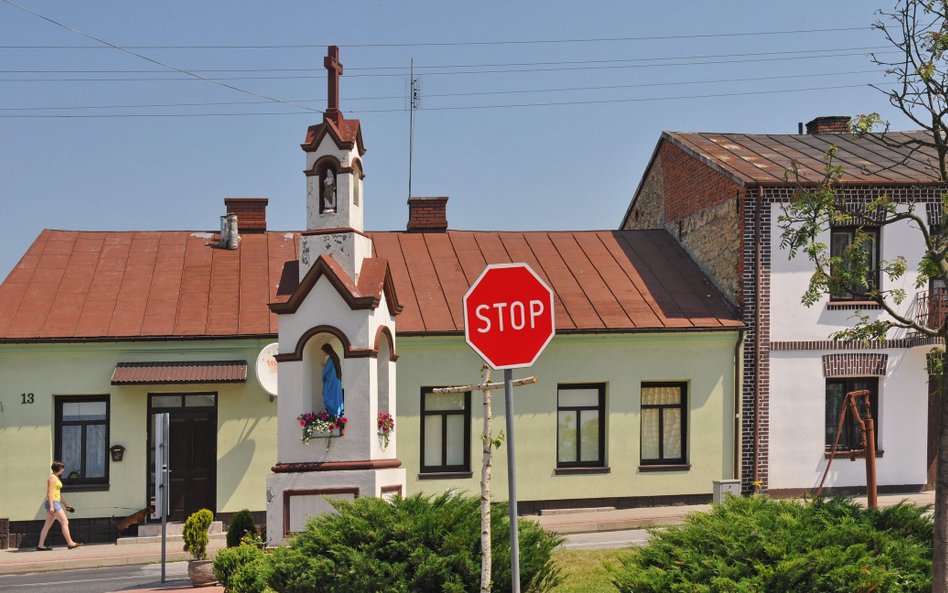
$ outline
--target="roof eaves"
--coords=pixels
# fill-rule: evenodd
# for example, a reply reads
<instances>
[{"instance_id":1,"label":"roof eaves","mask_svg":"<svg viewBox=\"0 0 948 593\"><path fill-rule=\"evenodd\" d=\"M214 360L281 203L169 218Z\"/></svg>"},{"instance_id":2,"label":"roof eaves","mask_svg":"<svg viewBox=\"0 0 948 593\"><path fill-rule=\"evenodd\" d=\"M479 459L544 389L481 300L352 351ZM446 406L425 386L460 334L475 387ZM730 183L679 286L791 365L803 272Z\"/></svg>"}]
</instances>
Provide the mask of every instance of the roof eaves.
<instances>
[{"instance_id":1,"label":"roof eaves","mask_svg":"<svg viewBox=\"0 0 948 593\"><path fill-rule=\"evenodd\" d=\"M742 187L746 188L758 185L758 180L751 178L743 177L733 172L726 169L708 157L685 145L674 136L674 132L662 132L662 139L667 138L670 142L682 150L689 155L729 178Z\"/></svg>"}]
</instances>

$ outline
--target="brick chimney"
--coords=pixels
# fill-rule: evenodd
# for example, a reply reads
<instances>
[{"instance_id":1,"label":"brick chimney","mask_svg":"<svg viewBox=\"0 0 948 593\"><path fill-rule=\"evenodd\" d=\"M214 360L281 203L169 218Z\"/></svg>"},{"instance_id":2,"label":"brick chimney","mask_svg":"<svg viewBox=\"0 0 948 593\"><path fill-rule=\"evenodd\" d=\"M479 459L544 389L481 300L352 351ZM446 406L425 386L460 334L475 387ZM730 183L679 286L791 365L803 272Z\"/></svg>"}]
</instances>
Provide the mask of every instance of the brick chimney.
<instances>
[{"instance_id":1,"label":"brick chimney","mask_svg":"<svg viewBox=\"0 0 948 593\"><path fill-rule=\"evenodd\" d=\"M262 233L267 230L266 215L267 198L224 198L227 214L237 214L239 232L244 233Z\"/></svg>"},{"instance_id":2,"label":"brick chimney","mask_svg":"<svg viewBox=\"0 0 948 593\"><path fill-rule=\"evenodd\" d=\"M806 132L808 135L832 133L849 133L851 130L849 125L850 116L822 116L814 119L806 124Z\"/></svg>"},{"instance_id":3,"label":"brick chimney","mask_svg":"<svg viewBox=\"0 0 948 593\"><path fill-rule=\"evenodd\" d=\"M408 199L409 211L409 219L406 227L409 232L443 232L447 230L446 205L448 197L412 197Z\"/></svg>"}]
</instances>

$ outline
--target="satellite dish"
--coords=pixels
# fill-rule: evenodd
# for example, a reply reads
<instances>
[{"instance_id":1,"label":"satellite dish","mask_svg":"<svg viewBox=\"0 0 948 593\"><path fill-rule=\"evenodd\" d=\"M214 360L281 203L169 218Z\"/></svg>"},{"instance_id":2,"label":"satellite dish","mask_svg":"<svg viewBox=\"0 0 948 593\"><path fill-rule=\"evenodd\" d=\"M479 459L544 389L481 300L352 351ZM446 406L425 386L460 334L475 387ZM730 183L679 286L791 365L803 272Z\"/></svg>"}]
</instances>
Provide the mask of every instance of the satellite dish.
<instances>
[{"instance_id":1,"label":"satellite dish","mask_svg":"<svg viewBox=\"0 0 948 593\"><path fill-rule=\"evenodd\" d=\"M255 367L257 380L260 385L269 395L274 396L278 395L278 364L275 358L279 351L279 343L271 343L263 348L260 352L257 358Z\"/></svg>"}]
</instances>

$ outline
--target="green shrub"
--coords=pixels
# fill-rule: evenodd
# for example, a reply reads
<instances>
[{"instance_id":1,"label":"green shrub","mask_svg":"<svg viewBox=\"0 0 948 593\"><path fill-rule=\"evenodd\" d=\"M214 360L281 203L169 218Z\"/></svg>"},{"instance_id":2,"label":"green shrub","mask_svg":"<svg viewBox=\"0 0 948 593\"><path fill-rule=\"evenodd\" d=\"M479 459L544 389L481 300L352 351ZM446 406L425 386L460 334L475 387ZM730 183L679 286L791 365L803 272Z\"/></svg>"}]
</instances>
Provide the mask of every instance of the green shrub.
<instances>
[{"instance_id":1,"label":"green shrub","mask_svg":"<svg viewBox=\"0 0 948 593\"><path fill-rule=\"evenodd\" d=\"M248 509L243 509L234 515L228 527L227 536L227 548L239 546L242 540L245 535L256 535L257 529L252 516Z\"/></svg>"},{"instance_id":2,"label":"green shrub","mask_svg":"<svg viewBox=\"0 0 948 593\"><path fill-rule=\"evenodd\" d=\"M214 573L220 584L229 591L232 591L231 579L234 574L245 565L252 563L256 559L264 556L264 552L255 546L247 545L239 545L239 546L227 548L220 550L214 560Z\"/></svg>"},{"instance_id":3,"label":"green shrub","mask_svg":"<svg viewBox=\"0 0 948 593\"><path fill-rule=\"evenodd\" d=\"M230 593L265 593L273 590L267 586L273 572L273 567L268 557L262 553L256 557L252 561L238 566L236 572L231 576L229 585L225 588ZM238 548L252 546L239 546Z\"/></svg>"},{"instance_id":4,"label":"green shrub","mask_svg":"<svg viewBox=\"0 0 948 593\"><path fill-rule=\"evenodd\" d=\"M620 557L618 565L612 568L612 580L621 593L741 593L778 591L782 593L848 593L852 592L899 593L931 591L932 520L926 514L927 508L906 504L880 510L867 510L848 499L801 501L774 501L760 495L748 498L730 497L707 514L692 514L683 525L654 531L650 544Z\"/></svg>"},{"instance_id":5,"label":"green shrub","mask_svg":"<svg viewBox=\"0 0 948 593\"><path fill-rule=\"evenodd\" d=\"M190 552L193 559L198 560L203 560L207 558L207 546L209 539L208 530L213 520L213 512L207 509L200 509L188 517L183 528L184 551Z\"/></svg>"},{"instance_id":6,"label":"green shrub","mask_svg":"<svg viewBox=\"0 0 948 593\"><path fill-rule=\"evenodd\" d=\"M403 593L443 592L448 593L477 592L480 584L480 519L478 498L444 495L433 497L417 495L407 498L396 498L390 502L370 497L335 504L339 514L325 514L309 520L304 531L286 547L278 548L270 557L274 569L269 586L281 593L373 593L380 591ZM552 559L552 551L563 540L545 532L533 521L520 521L521 589L525 592L547 592L559 582L559 572ZM509 525L504 506L492 508L492 565L493 591L508 591L510 583L509 546Z\"/></svg>"}]
</instances>

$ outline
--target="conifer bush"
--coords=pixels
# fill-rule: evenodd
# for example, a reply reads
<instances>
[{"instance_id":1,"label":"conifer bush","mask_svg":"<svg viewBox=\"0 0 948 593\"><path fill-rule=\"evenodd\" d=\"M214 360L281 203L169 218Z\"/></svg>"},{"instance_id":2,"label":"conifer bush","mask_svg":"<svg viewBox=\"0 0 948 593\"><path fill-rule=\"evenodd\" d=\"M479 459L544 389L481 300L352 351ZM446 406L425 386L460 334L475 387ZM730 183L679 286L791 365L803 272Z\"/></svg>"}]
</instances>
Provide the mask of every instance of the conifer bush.
<instances>
[{"instance_id":1,"label":"conifer bush","mask_svg":"<svg viewBox=\"0 0 948 593\"><path fill-rule=\"evenodd\" d=\"M880 510L867 510L846 497L811 501L775 501L761 495L747 498L731 497L708 513L690 515L683 525L655 531L649 546L629 551L612 569L613 582L621 593L734 593L767 592L796 593L920 593L932 590L931 564L933 525L927 508L906 503Z\"/></svg>"},{"instance_id":2,"label":"conifer bush","mask_svg":"<svg viewBox=\"0 0 948 593\"><path fill-rule=\"evenodd\" d=\"M228 527L227 534L227 548L239 546L243 538L247 535L257 535L257 529L252 516L248 509L243 509L235 514Z\"/></svg>"},{"instance_id":3,"label":"conifer bush","mask_svg":"<svg viewBox=\"0 0 948 593\"><path fill-rule=\"evenodd\" d=\"M227 591L232 591L231 579L243 567L252 563L259 558L264 557L264 552L254 545L239 545L235 547L229 547L219 551L214 560L214 573L219 582Z\"/></svg>"},{"instance_id":4,"label":"conifer bush","mask_svg":"<svg viewBox=\"0 0 948 593\"><path fill-rule=\"evenodd\" d=\"M278 548L269 556L273 570L268 585L280 593L374 593L381 591L400 593L477 593L480 585L480 527L479 502L476 498L445 495L435 497L416 495L389 501L368 497L349 502L335 502L337 515L326 514L309 520L304 532L293 539L289 546ZM562 541L560 537L545 532L534 522L520 521L521 591L541 593L551 590L559 581L559 572L552 560L552 551ZM509 525L504 507L496 505L492 511L493 592L510 591Z\"/></svg>"}]
</instances>

